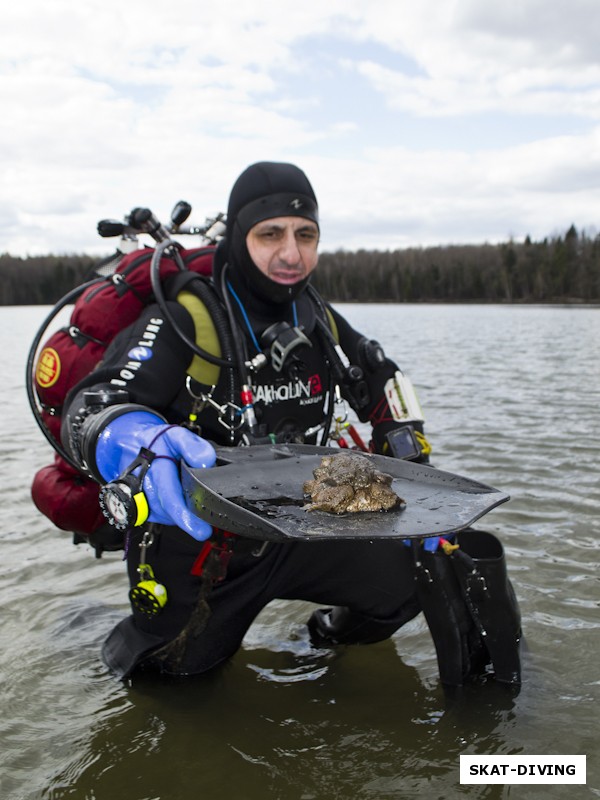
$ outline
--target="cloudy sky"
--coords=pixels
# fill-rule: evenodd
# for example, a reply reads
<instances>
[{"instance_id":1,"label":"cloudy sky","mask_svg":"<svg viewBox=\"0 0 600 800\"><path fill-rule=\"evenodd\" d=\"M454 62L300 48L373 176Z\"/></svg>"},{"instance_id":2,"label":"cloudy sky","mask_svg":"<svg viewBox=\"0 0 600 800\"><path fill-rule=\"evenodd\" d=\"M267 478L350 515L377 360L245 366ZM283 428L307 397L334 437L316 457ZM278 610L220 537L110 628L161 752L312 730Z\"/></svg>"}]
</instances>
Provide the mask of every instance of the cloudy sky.
<instances>
[{"instance_id":1,"label":"cloudy sky","mask_svg":"<svg viewBox=\"0 0 600 800\"><path fill-rule=\"evenodd\" d=\"M133 206L149 206L163 219L180 198L193 204L192 222L225 209L232 182L247 165L258 160L293 161L306 170L317 193L321 210L323 249L392 248L438 244L493 242L561 234L573 223L594 235L600 230L600 2L596 0L400 0L181 0L169 4L156 0L19 0L0 11L0 138L0 252L27 254L66 252L108 253L112 244L96 236L97 220L107 217L121 219Z\"/></svg>"}]
</instances>

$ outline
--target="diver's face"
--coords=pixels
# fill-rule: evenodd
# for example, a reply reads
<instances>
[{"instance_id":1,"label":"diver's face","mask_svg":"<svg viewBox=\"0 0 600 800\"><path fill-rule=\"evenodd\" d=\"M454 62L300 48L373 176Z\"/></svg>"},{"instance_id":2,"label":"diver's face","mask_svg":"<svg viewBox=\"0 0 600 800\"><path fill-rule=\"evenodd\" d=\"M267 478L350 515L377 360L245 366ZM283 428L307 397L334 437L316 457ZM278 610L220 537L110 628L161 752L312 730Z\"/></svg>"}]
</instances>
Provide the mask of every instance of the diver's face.
<instances>
[{"instance_id":1,"label":"diver's face","mask_svg":"<svg viewBox=\"0 0 600 800\"><path fill-rule=\"evenodd\" d=\"M313 221L301 217L285 216L264 220L253 226L247 235L246 244L252 261L263 274L278 284L292 285L306 278L317 266L318 256L319 228Z\"/></svg>"}]
</instances>

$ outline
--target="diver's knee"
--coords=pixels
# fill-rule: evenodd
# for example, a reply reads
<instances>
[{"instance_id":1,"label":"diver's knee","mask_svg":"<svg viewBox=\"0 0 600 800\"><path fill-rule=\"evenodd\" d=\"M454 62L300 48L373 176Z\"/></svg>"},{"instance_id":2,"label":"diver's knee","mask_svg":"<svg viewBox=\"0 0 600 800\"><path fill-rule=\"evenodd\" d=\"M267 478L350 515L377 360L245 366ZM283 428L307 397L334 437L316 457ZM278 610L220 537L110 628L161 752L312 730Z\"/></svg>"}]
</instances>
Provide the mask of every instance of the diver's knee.
<instances>
[{"instance_id":1,"label":"diver's knee","mask_svg":"<svg viewBox=\"0 0 600 800\"><path fill-rule=\"evenodd\" d=\"M311 642L316 646L323 646L341 644L370 644L385 640L418 614L420 610L420 605L415 595L401 606L400 611L393 616L385 619L380 619L351 610L347 607L342 606L315 610L308 621L308 625Z\"/></svg>"}]
</instances>

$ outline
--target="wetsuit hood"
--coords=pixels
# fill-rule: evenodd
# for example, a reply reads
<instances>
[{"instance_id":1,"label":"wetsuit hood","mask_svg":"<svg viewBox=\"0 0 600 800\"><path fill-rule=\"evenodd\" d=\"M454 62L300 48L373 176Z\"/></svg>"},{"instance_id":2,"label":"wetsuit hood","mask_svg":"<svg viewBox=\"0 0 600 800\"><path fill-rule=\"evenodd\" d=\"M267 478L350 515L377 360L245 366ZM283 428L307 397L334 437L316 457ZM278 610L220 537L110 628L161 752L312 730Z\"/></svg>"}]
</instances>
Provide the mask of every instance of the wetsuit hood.
<instances>
[{"instance_id":1,"label":"wetsuit hood","mask_svg":"<svg viewBox=\"0 0 600 800\"><path fill-rule=\"evenodd\" d=\"M246 238L250 229L259 222L279 216L296 216L308 219L318 225L318 206L314 191L304 172L293 164L274 162L260 162L250 166L239 176L232 189L228 204L226 236L219 255L229 263L233 281L250 294L270 303L282 304L291 302L302 292L308 282L308 277L292 285L281 285L264 275L252 261L246 245Z\"/></svg>"}]
</instances>

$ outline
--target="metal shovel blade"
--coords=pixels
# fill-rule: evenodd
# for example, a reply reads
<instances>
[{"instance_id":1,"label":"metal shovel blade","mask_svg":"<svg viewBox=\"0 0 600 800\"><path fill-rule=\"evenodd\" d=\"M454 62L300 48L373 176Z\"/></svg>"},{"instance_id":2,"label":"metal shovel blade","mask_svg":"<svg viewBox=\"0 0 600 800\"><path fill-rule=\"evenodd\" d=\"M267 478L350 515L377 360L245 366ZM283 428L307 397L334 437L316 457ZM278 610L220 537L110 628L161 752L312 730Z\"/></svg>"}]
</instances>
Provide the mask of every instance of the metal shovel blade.
<instances>
[{"instance_id":1,"label":"metal shovel blade","mask_svg":"<svg viewBox=\"0 0 600 800\"><path fill-rule=\"evenodd\" d=\"M217 466L211 469L194 469L182 464L182 483L188 507L197 515L214 526L249 538L274 541L295 540L418 538L450 534L467 527L495 507L509 499L508 495L474 480L415 463L377 455L365 454L377 469L393 477L391 487L404 502L395 510L338 514L306 509L308 501L303 492L303 483L313 478L313 471L320 463L323 456L344 453L338 448L287 444L228 448L217 448Z\"/></svg>"}]
</instances>

